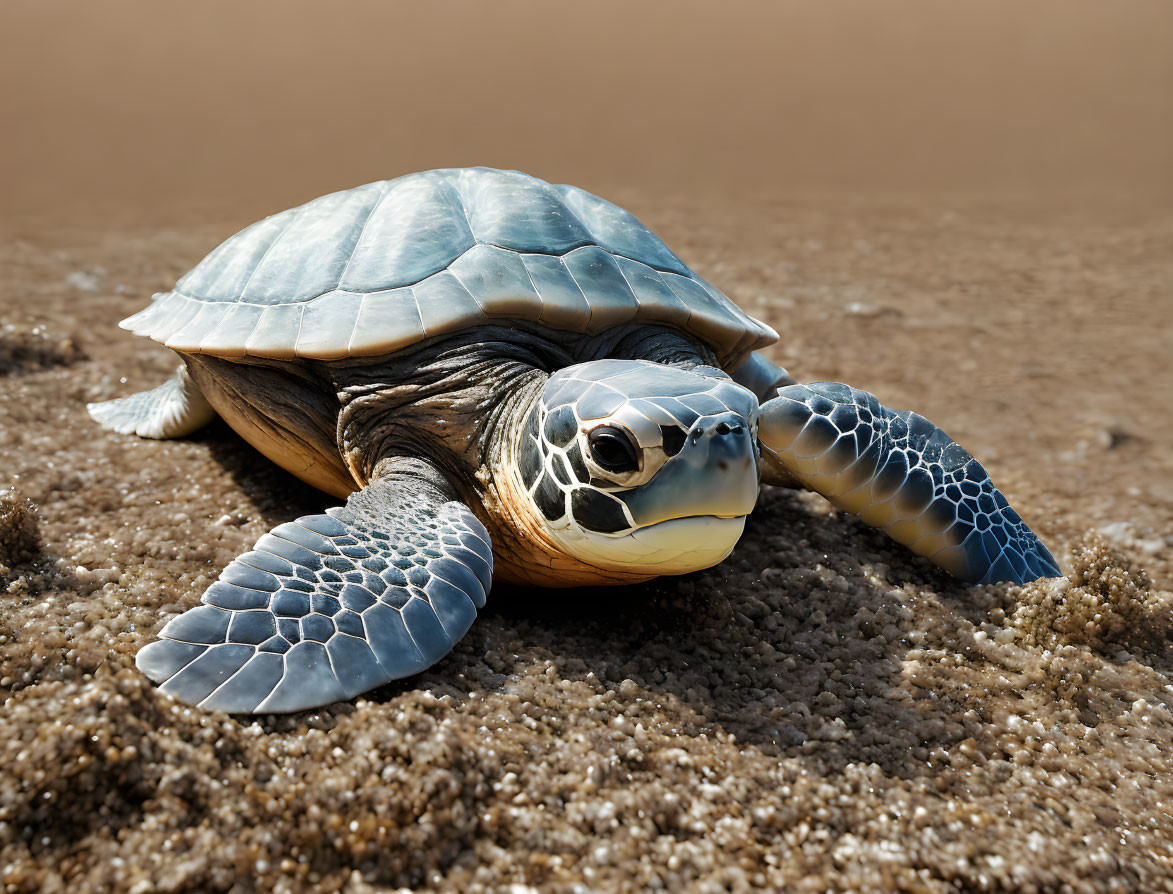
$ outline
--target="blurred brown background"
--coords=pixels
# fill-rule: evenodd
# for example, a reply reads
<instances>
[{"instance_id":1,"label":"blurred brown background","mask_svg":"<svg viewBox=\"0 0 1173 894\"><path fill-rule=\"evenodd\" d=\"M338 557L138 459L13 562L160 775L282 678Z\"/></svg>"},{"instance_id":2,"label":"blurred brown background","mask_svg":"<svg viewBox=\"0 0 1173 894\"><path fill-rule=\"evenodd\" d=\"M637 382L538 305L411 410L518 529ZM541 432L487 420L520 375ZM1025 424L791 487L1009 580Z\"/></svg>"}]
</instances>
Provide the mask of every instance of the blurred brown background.
<instances>
[{"instance_id":1,"label":"blurred brown background","mask_svg":"<svg viewBox=\"0 0 1173 894\"><path fill-rule=\"evenodd\" d=\"M205 2L184 5L121 0L97 3L8 0L0 7L0 191L5 222L26 233L44 223L170 225L210 215L242 224L328 191L436 166L483 164L510 167L605 192L637 187L642 194L733 192L740 196L902 196L926 194L1070 203L1167 204L1173 199L1173 4L1158 2L929 2L549 3Z\"/></svg>"}]
</instances>

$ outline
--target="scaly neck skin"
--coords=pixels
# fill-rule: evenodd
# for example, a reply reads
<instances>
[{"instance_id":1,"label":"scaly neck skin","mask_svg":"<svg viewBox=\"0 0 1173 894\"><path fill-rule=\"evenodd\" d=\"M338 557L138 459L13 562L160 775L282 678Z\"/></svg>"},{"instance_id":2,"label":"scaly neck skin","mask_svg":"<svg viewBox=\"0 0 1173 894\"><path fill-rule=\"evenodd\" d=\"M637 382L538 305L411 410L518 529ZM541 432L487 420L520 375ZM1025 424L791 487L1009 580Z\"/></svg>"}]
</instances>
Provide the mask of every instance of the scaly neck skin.
<instances>
[{"instance_id":1,"label":"scaly neck skin","mask_svg":"<svg viewBox=\"0 0 1173 894\"><path fill-rule=\"evenodd\" d=\"M376 465L386 457L416 456L435 464L452 483L460 498L472 507L480 498L479 470L484 465L494 433L517 392L534 379L544 379L545 371L574 361L557 346L523 334L507 332L485 329L438 339L386 357L319 364L320 374L329 377L342 407L338 419L338 449L359 486L371 480Z\"/></svg>"}]
</instances>

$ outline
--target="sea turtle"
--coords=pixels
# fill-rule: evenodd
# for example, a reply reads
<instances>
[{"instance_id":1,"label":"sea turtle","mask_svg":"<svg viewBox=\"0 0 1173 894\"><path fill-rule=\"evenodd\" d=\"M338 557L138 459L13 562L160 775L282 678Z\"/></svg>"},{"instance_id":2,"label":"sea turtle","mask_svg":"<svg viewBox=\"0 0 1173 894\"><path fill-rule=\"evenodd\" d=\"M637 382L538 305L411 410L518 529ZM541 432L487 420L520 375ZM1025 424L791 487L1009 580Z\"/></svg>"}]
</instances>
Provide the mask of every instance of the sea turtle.
<instances>
[{"instance_id":1,"label":"sea turtle","mask_svg":"<svg viewBox=\"0 0 1173 894\"><path fill-rule=\"evenodd\" d=\"M756 352L779 338L698 276L630 213L588 192L510 171L475 168L427 171L334 193L262 220L225 241L165 294L120 325L176 350L184 360L174 378L150 391L88 406L93 418L113 430L153 438L181 437L220 415L248 442L291 473L347 503L276 527L228 566L196 606L170 621L137 655L138 668L182 701L232 712L290 712L344 699L433 665L467 632L494 579L537 586L623 584L715 566L732 551L759 493L759 481L810 488L966 581L1023 581L1060 574L1054 560L970 455L921 415L885 408L871 394L837 383L800 384Z\"/></svg>"}]
</instances>

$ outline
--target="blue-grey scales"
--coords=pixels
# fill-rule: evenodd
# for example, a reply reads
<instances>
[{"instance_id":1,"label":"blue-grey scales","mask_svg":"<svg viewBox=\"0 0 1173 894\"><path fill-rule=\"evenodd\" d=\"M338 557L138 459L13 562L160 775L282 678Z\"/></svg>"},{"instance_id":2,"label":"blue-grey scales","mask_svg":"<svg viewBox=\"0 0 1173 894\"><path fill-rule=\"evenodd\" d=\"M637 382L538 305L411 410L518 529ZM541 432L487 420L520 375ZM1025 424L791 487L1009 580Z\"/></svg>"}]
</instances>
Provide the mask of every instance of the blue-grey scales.
<instances>
[{"instance_id":1,"label":"blue-grey scales","mask_svg":"<svg viewBox=\"0 0 1173 894\"><path fill-rule=\"evenodd\" d=\"M957 576L974 582L1025 581L1060 573L1055 561L969 453L923 416L887 408L868 393L837 383L800 384L757 352L779 339L694 272L629 212L585 191L512 171L472 168L427 171L334 193L262 220L225 241L174 286L121 326L174 349L184 361L173 378L151 391L90 405L92 417L113 430L153 438L183 437L220 415L247 441L286 470L346 503L278 526L228 566L195 606L172 620L138 653L137 665L166 691L189 703L234 712L290 712L345 699L437 663L470 628L494 579L537 586L624 584L711 567L730 554L764 483L812 489Z\"/></svg>"}]
</instances>

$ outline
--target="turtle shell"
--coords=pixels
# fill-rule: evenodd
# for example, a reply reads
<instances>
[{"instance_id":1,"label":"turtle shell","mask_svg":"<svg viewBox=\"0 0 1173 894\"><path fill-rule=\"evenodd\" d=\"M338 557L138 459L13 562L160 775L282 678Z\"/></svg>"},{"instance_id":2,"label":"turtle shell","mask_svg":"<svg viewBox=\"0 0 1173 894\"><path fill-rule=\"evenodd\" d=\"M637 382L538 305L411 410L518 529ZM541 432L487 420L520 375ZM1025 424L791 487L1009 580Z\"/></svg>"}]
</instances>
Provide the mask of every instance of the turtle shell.
<instances>
[{"instance_id":1,"label":"turtle shell","mask_svg":"<svg viewBox=\"0 0 1173 894\"><path fill-rule=\"evenodd\" d=\"M502 320L523 321L566 331L593 334L622 323L663 324L687 331L711 346L725 366L778 339L774 330L749 316L692 271L632 214L579 188L551 184L519 172L476 168L426 171L333 193L264 219L229 238L148 307L120 325L181 352L237 357L336 359L390 353L430 337Z\"/></svg>"}]
</instances>

